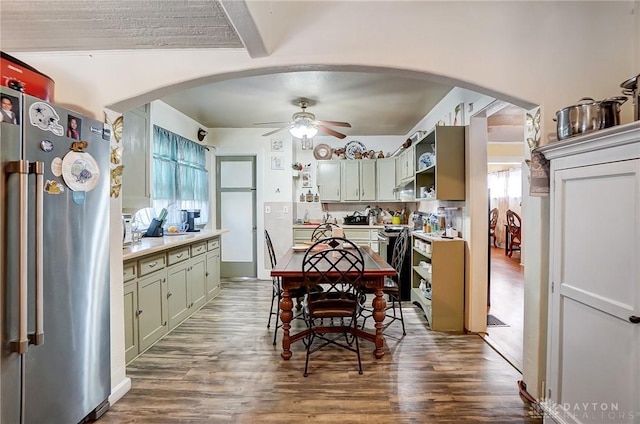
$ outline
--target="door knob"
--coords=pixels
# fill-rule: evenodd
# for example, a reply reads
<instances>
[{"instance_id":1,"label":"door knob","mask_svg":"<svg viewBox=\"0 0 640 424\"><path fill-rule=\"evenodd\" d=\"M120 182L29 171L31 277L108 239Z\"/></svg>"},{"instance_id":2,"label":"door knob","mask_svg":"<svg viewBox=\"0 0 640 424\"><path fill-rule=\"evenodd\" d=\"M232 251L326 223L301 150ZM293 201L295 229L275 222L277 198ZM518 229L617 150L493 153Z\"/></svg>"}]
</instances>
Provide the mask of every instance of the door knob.
<instances>
[{"instance_id":1,"label":"door knob","mask_svg":"<svg viewBox=\"0 0 640 424\"><path fill-rule=\"evenodd\" d=\"M640 317L638 316L633 316L633 315L629 317L629 321L632 323L636 324L640 323Z\"/></svg>"}]
</instances>

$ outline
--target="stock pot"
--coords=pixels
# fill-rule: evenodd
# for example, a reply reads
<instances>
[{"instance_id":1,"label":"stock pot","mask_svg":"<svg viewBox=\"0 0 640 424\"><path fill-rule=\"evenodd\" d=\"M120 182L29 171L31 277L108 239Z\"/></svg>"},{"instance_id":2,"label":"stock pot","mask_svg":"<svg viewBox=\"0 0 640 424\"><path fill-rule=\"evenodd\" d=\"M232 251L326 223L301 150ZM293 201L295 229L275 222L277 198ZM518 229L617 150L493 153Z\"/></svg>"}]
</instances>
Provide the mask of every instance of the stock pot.
<instances>
[{"instance_id":1,"label":"stock pot","mask_svg":"<svg viewBox=\"0 0 640 424\"><path fill-rule=\"evenodd\" d=\"M585 97L578 101L576 105L566 107L556 112L557 130L557 135L559 141L575 135L586 133L600 129L601 122L600 107L600 103L591 98Z\"/></svg>"},{"instance_id":2,"label":"stock pot","mask_svg":"<svg viewBox=\"0 0 640 424\"><path fill-rule=\"evenodd\" d=\"M588 133L597 130L611 127L620 124L620 107L627 99L628 97L620 96L605 99L601 101L596 101L592 98L584 97L575 105L564 108L556 112L557 130L557 134L558 140L562 140L572 136Z\"/></svg>"}]
</instances>

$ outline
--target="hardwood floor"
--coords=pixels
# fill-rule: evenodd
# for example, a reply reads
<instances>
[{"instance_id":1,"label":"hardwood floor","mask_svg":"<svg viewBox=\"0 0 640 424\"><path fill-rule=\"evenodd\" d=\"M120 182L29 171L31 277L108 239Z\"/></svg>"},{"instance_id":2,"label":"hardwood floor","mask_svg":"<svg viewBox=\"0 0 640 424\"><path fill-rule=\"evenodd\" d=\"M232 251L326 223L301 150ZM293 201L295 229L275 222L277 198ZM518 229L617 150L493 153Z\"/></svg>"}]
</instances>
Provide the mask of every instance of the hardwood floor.
<instances>
[{"instance_id":1,"label":"hardwood floor","mask_svg":"<svg viewBox=\"0 0 640 424\"><path fill-rule=\"evenodd\" d=\"M489 313L495 316L508 325L507 327L491 326L487 328L488 341L515 366L518 370L522 370L523 356L524 299L524 268L520 264L520 252L516 251L511 258L504 254L504 249L491 247L490 251L491 257L491 305Z\"/></svg>"},{"instance_id":2,"label":"hardwood floor","mask_svg":"<svg viewBox=\"0 0 640 424\"><path fill-rule=\"evenodd\" d=\"M224 282L221 294L153 347L130 364L126 371L132 380L132 389L98 423L275 423L298 422L329 423L433 423L445 422L540 423L518 394L517 382L522 376L477 335L446 334L427 330L423 313L408 302L403 303L407 335L403 337L400 322L395 323L388 328L385 337L385 357L378 361L372 356L373 344L362 340L361 347L364 375L358 375L356 355L352 352L330 347L311 355L308 378L302 377L305 356L302 342L292 345L293 356L289 362L280 359L281 345L272 346L273 331L266 328L271 291L271 281ZM293 324L301 328L302 323L297 321Z\"/></svg>"}]
</instances>

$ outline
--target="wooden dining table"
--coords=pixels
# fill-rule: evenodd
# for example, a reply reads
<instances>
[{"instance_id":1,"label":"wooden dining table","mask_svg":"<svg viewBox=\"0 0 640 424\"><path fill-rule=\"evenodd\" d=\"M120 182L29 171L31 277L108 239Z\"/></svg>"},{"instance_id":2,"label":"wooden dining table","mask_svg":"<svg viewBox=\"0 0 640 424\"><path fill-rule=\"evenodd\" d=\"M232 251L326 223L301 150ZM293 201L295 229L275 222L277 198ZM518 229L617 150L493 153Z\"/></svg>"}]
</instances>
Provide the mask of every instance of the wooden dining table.
<instances>
[{"instance_id":1,"label":"wooden dining table","mask_svg":"<svg viewBox=\"0 0 640 424\"><path fill-rule=\"evenodd\" d=\"M371 341L375 344L374 355L378 360L384 356L383 345L383 324L386 314L386 302L383 295L384 282L385 276L393 276L397 273L394 268L384 260L368 246L358 247L363 255L364 263L363 278L359 280L357 284L375 290L375 296L372 300L373 316L375 323L375 333L359 328L355 331L358 337ZM289 290L302 287L305 283L303 279L303 261L306 251L294 251L291 247L271 271L271 277L281 277L283 293L280 304L281 312L280 318L282 323L283 334L281 355L284 360L289 360L292 355L290 348L291 344L308 336L308 329L293 334L289 333L291 329L290 323L293 317L293 304Z\"/></svg>"}]
</instances>

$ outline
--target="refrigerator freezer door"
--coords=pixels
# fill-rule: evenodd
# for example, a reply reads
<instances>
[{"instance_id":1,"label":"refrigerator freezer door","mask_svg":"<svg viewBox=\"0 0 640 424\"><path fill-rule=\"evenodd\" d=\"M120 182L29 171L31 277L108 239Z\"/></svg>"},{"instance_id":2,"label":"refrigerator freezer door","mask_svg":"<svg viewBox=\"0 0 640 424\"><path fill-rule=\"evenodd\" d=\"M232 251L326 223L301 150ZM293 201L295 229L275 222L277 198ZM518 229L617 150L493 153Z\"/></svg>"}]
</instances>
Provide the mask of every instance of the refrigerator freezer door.
<instances>
[{"instance_id":1,"label":"refrigerator freezer door","mask_svg":"<svg viewBox=\"0 0 640 424\"><path fill-rule=\"evenodd\" d=\"M5 171L9 162L14 162L21 159L21 126L3 121L0 125L0 261L0 335L1 339L0 354L0 369L1 373L0 388L0 422L6 423L20 422L21 406L21 369L22 363L21 356L12 350L11 343L19 338L18 283L19 278L17 265L18 261L18 229L15 223L18 218L18 199L19 179L17 174L7 175ZM15 103L13 109L19 111L20 93L1 87L0 91L3 97L7 96Z\"/></svg>"},{"instance_id":2,"label":"refrigerator freezer door","mask_svg":"<svg viewBox=\"0 0 640 424\"><path fill-rule=\"evenodd\" d=\"M26 423L56 422L63 423L77 423L107 399L110 393L109 254L109 142L102 139L102 123L52 105L58 117L58 124L66 129L61 137L57 127L43 129L31 123L30 110L41 105L41 100L25 95L24 142L26 160L44 162L44 185L54 183L65 190L49 192L45 190L43 211L44 281L44 345L29 347L26 365ZM96 167L90 172L94 180L90 191L73 191L65 183L62 177L55 175L53 163L63 159L80 140L86 142L85 152L93 158ZM71 117L75 118L79 133L78 140L66 136ZM30 282L30 305L35 303L35 281ZM35 252L35 240L31 232L29 239L29 250ZM87 178L85 170L73 170L77 178ZM35 316L30 313L30 332L35 328ZM29 221L35 226L35 210L30 210ZM36 190L34 177L30 181L30 190ZM29 263L29 269L34 269L35 263Z\"/></svg>"}]
</instances>

